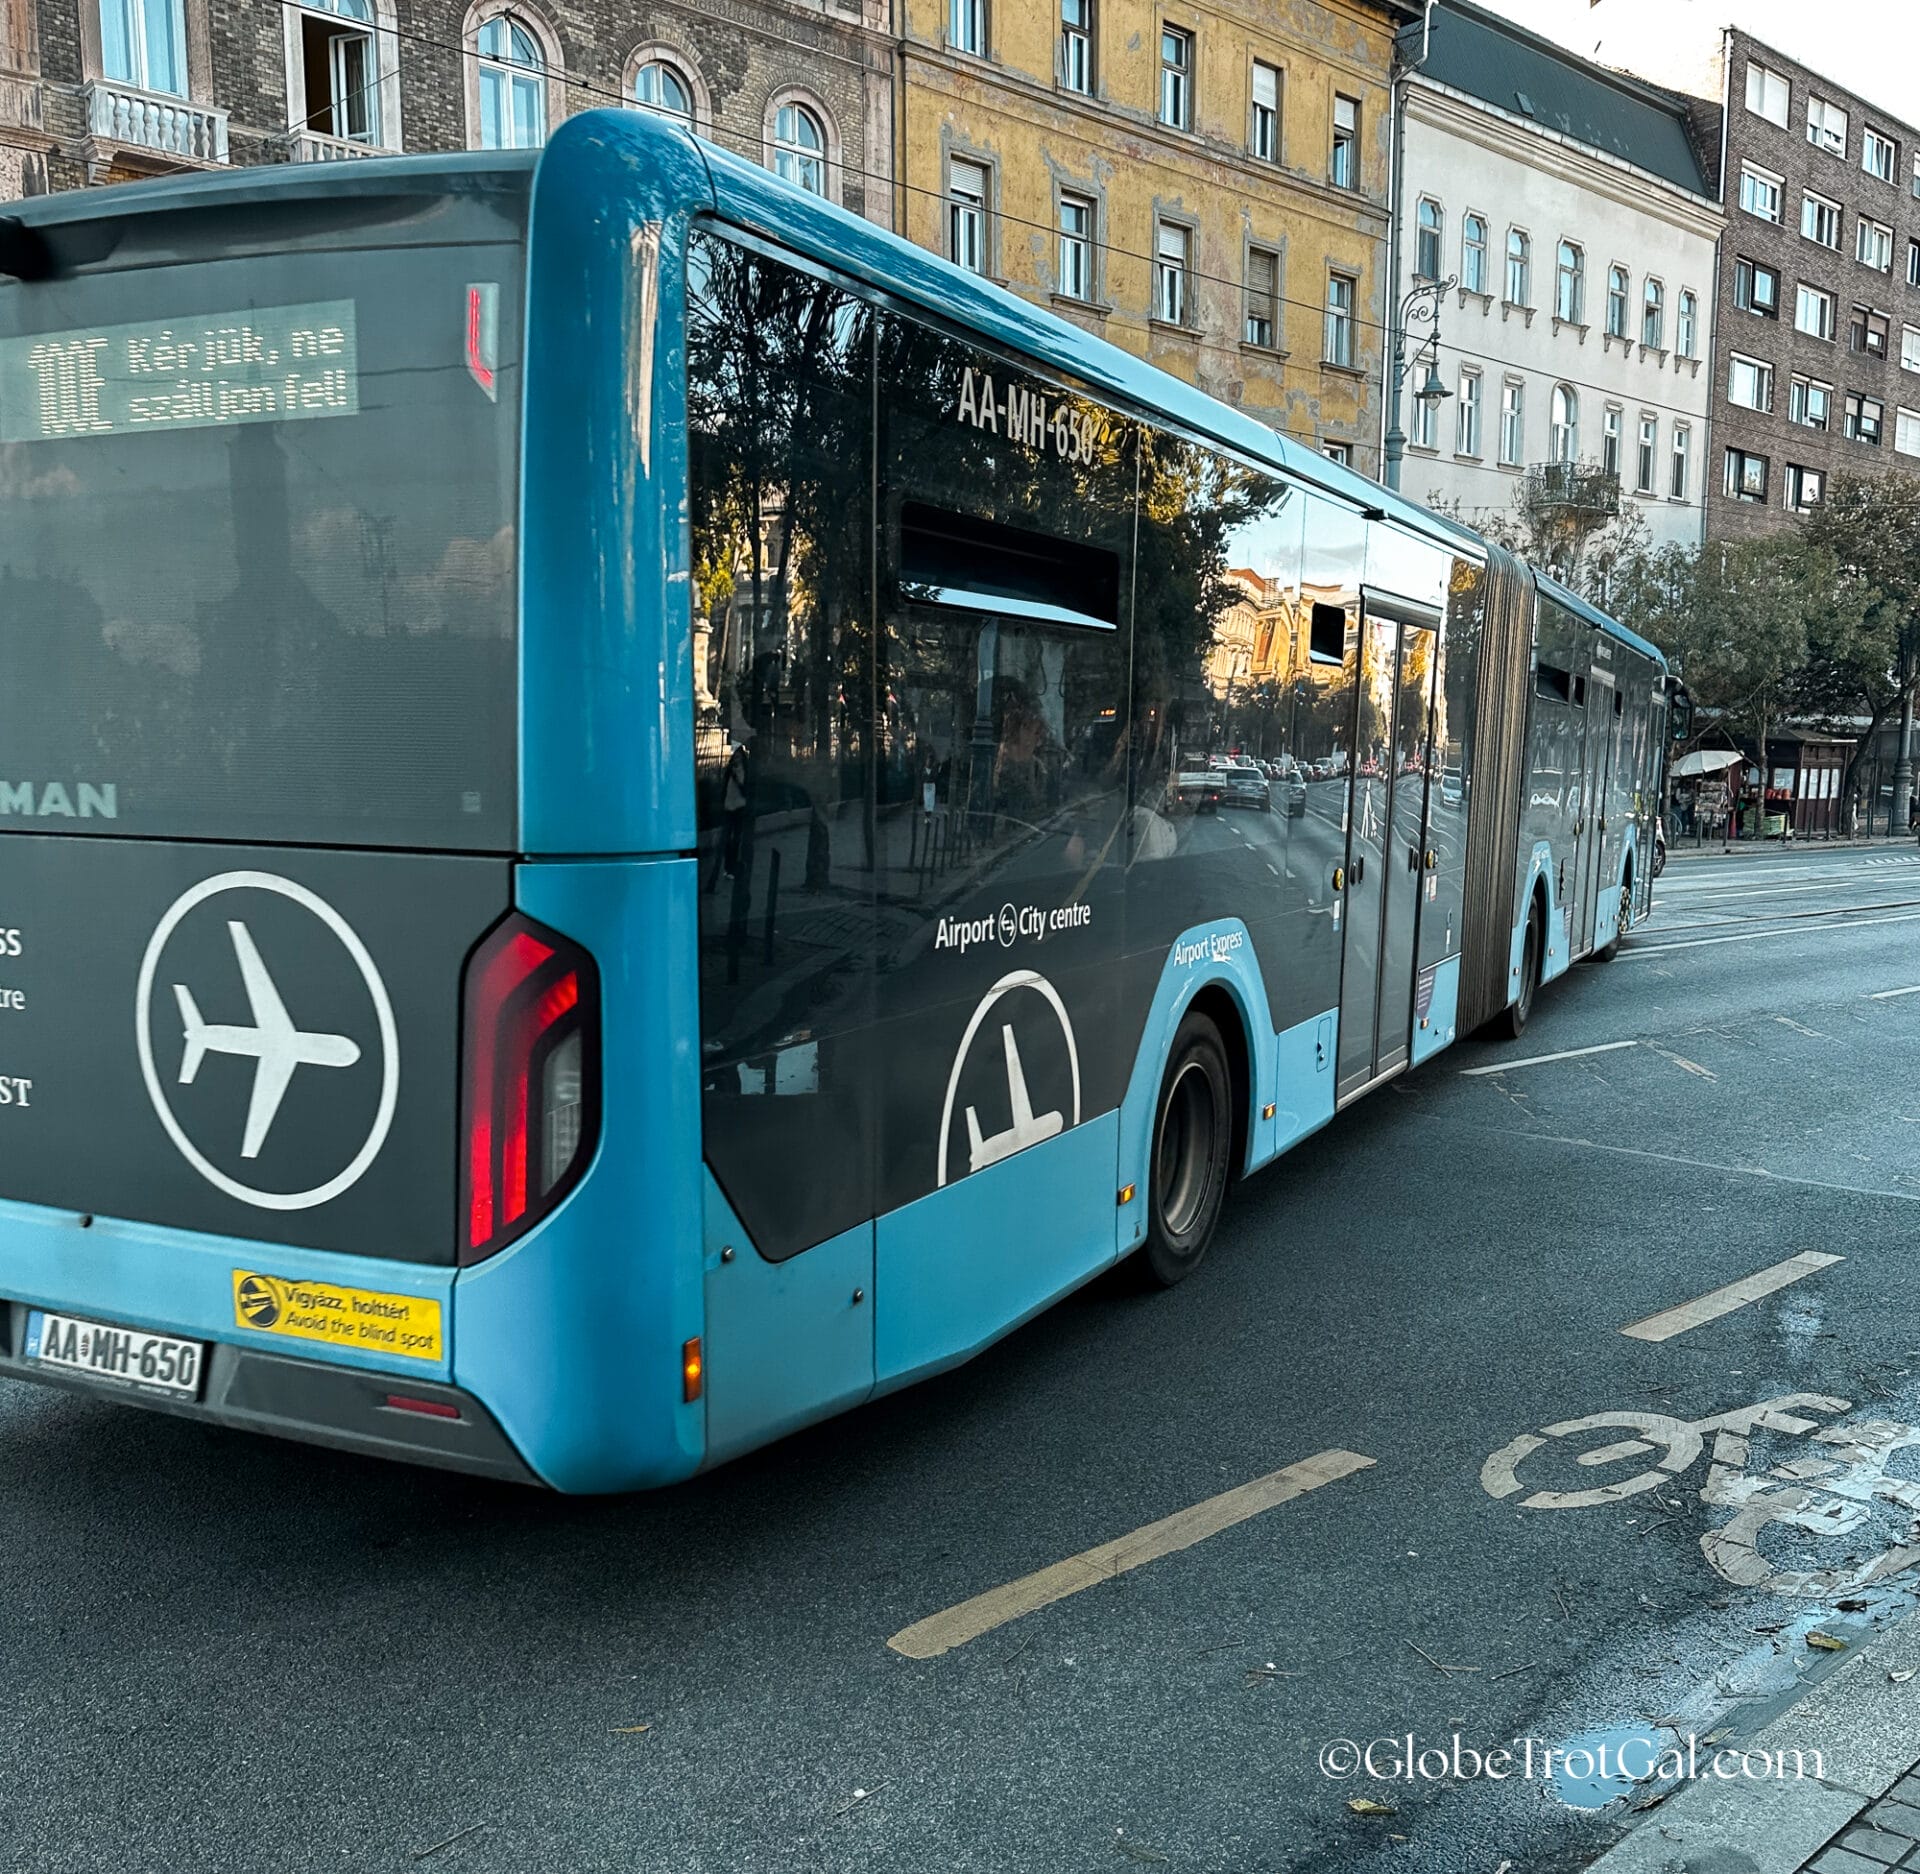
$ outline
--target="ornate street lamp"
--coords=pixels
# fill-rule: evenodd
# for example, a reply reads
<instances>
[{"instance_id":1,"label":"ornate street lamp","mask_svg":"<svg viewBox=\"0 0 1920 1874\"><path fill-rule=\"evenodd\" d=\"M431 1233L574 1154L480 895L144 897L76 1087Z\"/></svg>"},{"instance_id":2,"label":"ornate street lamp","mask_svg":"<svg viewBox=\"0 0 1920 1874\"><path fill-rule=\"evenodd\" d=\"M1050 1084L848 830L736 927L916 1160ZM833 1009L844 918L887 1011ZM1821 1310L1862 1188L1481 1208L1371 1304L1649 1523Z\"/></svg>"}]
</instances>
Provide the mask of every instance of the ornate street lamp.
<instances>
[{"instance_id":1,"label":"ornate street lamp","mask_svg":"<svg viewBox=\"0 0 1920 1874\"><path fill-rule=\"evenodd\" d=\"M1443 280L1418 283L1402 298L1394 328L1390 380L1392 422L1385 439L1385 482L1388 489L1398 490L1407 437L1400 420L1402 389L1414 368L1426 361L1426 377L1414 394L1415 400L1433 409L1453 394L1438 373L1441 304L1445 294L1457 284L1457 275ZM1429 330L1409 359L1406 348L1408 325L1416 316L1431 322Z\"/></svg>"}]
</instances>

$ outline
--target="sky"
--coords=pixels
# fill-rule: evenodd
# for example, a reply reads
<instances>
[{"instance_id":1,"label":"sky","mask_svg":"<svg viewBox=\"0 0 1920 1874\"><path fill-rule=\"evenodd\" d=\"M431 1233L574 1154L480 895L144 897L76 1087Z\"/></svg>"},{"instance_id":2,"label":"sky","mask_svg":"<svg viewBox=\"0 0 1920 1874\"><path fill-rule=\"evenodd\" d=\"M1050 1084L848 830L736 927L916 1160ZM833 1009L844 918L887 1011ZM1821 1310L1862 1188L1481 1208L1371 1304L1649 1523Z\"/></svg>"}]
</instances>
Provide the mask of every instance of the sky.
<instances>
[{"instance_id":1,"label":"sky","mask_svg":"<svg viewBox=\"0 0 1920 1874\"><path fill-rule=\"evenodd\" d=\"M1722 29L1734 24L1911 125L1920 125L1920 4L1915 0L1480 0L1492 10L1601 63L1629 70L1671 87L1711 96L1719 95L1716 61Z\"/></svg>"}]
</instances>

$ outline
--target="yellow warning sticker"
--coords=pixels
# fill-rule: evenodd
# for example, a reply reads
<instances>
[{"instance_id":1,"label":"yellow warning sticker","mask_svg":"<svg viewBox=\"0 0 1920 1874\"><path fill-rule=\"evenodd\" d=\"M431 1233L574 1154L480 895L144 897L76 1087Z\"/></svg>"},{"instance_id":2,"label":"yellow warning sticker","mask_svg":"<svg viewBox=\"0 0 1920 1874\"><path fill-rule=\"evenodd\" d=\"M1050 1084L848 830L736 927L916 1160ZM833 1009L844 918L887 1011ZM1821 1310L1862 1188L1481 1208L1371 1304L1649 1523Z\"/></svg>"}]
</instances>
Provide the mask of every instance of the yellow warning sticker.
<instances>
[{"instance_id":1,"label":"yellow warning sticker","mask_svg":"<svg viewBox=\"0 0 1920 1874\"><path fill-rule=\"evenodd\" d=\"M235 1325L259 1332L433 1361L443 1358L442 1311L439 1300L278 1277L234 1268L232 1272Z\"/></svg>"}]
</instances>

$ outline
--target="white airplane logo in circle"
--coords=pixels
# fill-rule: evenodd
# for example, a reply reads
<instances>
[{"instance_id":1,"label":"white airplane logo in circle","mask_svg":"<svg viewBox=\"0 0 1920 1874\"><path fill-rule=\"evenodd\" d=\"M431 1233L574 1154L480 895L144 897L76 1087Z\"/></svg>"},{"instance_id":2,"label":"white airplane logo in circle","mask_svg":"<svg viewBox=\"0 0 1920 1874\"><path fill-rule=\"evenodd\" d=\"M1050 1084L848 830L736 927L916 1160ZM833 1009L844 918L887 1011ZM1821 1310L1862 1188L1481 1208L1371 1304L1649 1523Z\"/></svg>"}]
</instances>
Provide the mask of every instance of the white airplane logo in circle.
<instances>
[{"instance_id":1,"label":"white airplane logo in circle","mask_svg":"<svg viewBox=\"0 0 1920 1874\"><path fill-rule=\"evenodd\" d=\"M173 986L182 1020L185 1048L178 1077L180 1085L192 1084L207 1052L254 1058L256 1065L242 1145L242 1158L255 1159L271 1129L297 1067L307 1065L340 1068L352 1066L360 1059L360 1047L347 1036L297 1030L244 922L231 919L228 926L254 1020L254 1027L205 1022L188 988L177 982Z\"/></svg>"}]
</instances>

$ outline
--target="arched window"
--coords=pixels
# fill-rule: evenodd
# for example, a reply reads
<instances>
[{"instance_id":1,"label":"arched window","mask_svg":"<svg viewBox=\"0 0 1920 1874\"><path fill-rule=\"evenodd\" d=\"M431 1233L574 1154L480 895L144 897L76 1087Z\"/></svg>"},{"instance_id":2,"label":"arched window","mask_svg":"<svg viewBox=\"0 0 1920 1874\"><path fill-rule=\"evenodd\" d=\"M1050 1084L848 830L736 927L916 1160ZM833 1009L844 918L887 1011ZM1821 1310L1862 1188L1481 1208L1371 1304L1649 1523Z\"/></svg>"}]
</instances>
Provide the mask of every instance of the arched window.
<instances>
[{"instance_id":1,"label":"arched window","mask_svg":"<svg viewBox=\"0 0 1920 1874\"><path fill-rule=\"evenodd\" d=\"M820 118L804 104L790 101L779 106L774 123L774 170L783 179L815 195L827 194L827 140Z\"/></svg>"},{"instance_id":2,"label":"arched window","mask_svg":"<svg viewBox=\"0 0 1920 1874\"><path fill-rule=\"evenodd\" d=\"M1443 225L1443 214L1439 204L1428 197L1419 201L1416 249L1416 273L1421 279L1436 280L1440 278Z\"/></svg>"},{"instance_id":3,"label":"arched window","mask_svg":"<svg viewBox=\"0 0 1920 1874\"><path fill-rule=\"evenodd\" d=\"M1463 219L1463 237L1461 283L1466 290L1483 294L1487 292L1487 225L1484 217L1469 212Z\"/></svg>"},{"instance_id":4,"label":"arched window","mask_svg":"<svg viewBox=\"0 0 1920 1874\"><path fill-rule=\"evenodd\" d=\"M680 119L690 127L695 126L696 116L693 90L685 75L671 62L655 58L640 65L634 81L634 99L640 105Z\"/></svg>"},{"instance_id":5,"label":"arched window","mask_svg":"<svg viewBox=\"0 0 1920 1874\"><path fill-rule=\"evenodd\" d=\"M1650 277L1646 282L1643 309L1643 325L1641 344L1651 348L1659 348L1663 343L1664 311L1663 289L1660 282Z\"/></svg>"},{"instance_id":6,"label":"arched window","mask_svg":"<svg viewBox=\"0 0 1920 1874\"><path fill-rule=\"evenodd\" d=\"M382 142L381 106L384 76L375 32L376 18L372 0L306 0L294 16L294 62L289 71L289 98L298 113L298 126L312 133L359 144L378 145Z\"/></svg>"},{"instance_id":7,"label":"arched window","mask_svg":"<svg viewBox=\"0 0 1920 1874\"><path fill-rule=\"evenodd\" d=\"M1558 463L1571 463L1578 458L1578 406L1576 393L1567 385L1557 385L1552 393L1551 408L1551 459Z\"/></svg>"},{"instance_id":8,"label":"arched window","mask_svg":"<svg viewBox=\"0 0 1920 1874\"><path fill-rule=\"evenodd\" d=\"M544 142L547 126L547 63L533 30L510 13L500 13L484 21L476 34L479 146L488 149L533 148Z\"/></svg>"},{"instance_id":9,"label":"arched window","mask_svg":"<svg viewBox=\"0 0 1920 1874\"><path fill-rule=\"evenodd\" d=\"M1615 265L1608 269L1606 332L1610 336L1625 340L1628 336L1629 275L1625 268Z\"/></svg>"},{"instance_id":10,"label":"arched window","mask_svg":"<svg viewBox=\"0 0 1920 1874\"><path fill-rule=\"evenodd\" d=\"M1584 319L1584 253L1578 245L1563 239L1558 245L1555 314L1561 321L1578 324Z\"/></svg>"},{"instance_id":11,"label":"arched window","mask_svg":"<svg viewBox=\"0 0 1920 1874\"><path fill-rule=\"evenodd\" d=\"M1505 299L1508 304L1522 308L1530 306L1530 238L1520 229L1510 229L1507 246L1506 283Z\"/></svg>"}]
</instances>

